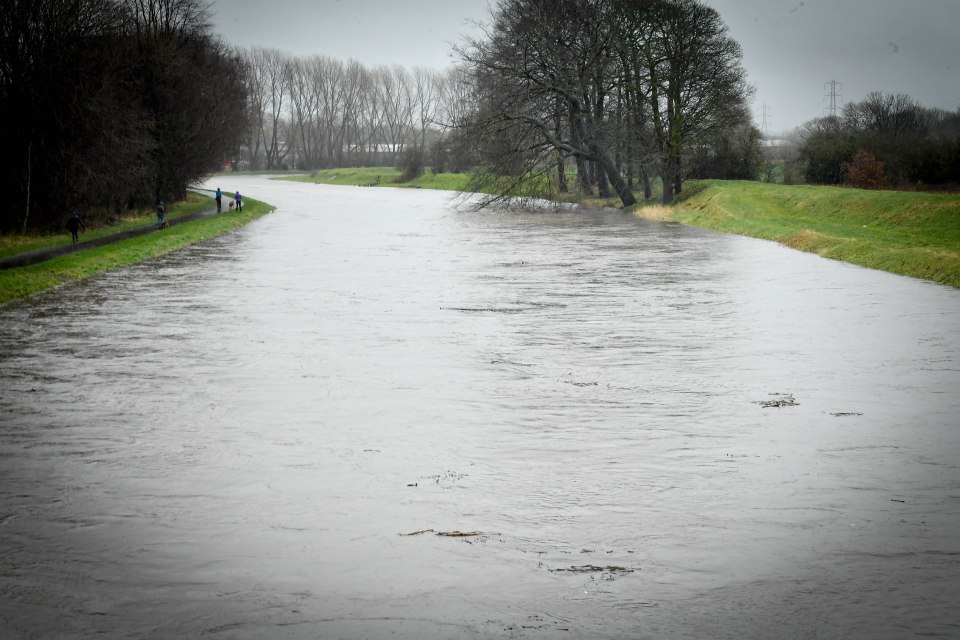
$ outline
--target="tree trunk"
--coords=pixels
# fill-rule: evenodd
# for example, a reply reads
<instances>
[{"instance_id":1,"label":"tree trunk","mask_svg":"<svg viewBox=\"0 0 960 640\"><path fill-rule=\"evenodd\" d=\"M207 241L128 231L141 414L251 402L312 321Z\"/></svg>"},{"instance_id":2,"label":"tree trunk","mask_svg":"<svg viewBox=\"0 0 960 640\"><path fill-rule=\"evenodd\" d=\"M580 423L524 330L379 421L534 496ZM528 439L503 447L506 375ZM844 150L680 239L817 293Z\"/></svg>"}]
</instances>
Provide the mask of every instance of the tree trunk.
<instances>
[{"instance_id":1,"label":"tree trunk","mask_svg":"<svg viewBox=\"0 0 960 640\"><path fill-rule=\"evenodd\" d=\"M609 180L621 201L624 207L636 204L637 201L632 191L627 185L607 151L601 147L598 141L594 140L591 144L592 150L596 157L598 166Z\"/></svg>"},{"instance_id":2,"label":"tree trunk","mask_svg":"<svg viewBox=\"0 0 960 640\"><path fill-rule=\"evenodd\" d=\"M600 171L598 166L597 177L598 193L601 198L606 198L610 197L610 185L608 181L608 177L604 166ZM614 170L619 176L619 170L618 172L614 163Z\"/></svg>"},{"instance_id":3,"label":"tree trunk","mask_svg":"<svg viewBox=\"0 0 960 640\"><path fill-rule=\"evenodd\" d=\"M599 135L600 127L604 121L605 105L605 94L602 89L602 78L597 78L597 90L595 106L594 121L597 128L596 135ZM605 166L601 167L597 165L596 180L598 188L598 193L601 198L606 198L610 197L610 186L606 175L608 172ZM619 175L619 169L614 165L617 175Z\"/></svg>"},{"instance_id":4,"label":"tree trunk","mask_svg":"<svg viewBox=\"0 0 960 640\"><path fill-rule=\"evenodd\" d=\"M587 164L582 155L578 154L575 156L577 171L577 182L581 193L592 194L592 189L589 178ZM574 105L570 105L570 113L571 139L575 148L582 148L583 143L582 136L582 124L579 113Z\"/></svg>"},{"instance_id":5,"label":"tree trunk","mask_svg":"<svg viewBox=\"0 0 960 640\"><path fill-rule=\"evenodd\" d=\"M30 214L31 196L32 162L32 140L28 142L27 155L27 164L25 209L22 226L22 233L26 234Z\"/></svg>"},{"instance_id":6,"label":"tree trunk","mask_svg":"<svg viewBox=\"0 0 960 640\"><path fill-rule=\"evenodd\" d=\"M568 193L568 186L566 178L566 171L564 158L562 153L558 149L557 155L558 189L559 193ZM557 139L562 139L562 120L560 110L562 103L558 96L557 101L556 110L554 116L554 129Z\"/></svg>"},{"instance_id":7,"label":"tree trunk","mask_svg":"<svg viewBox=\"0 0 960 640\"><path fill-rule=\"evenodd\" d=\"M592 195L592 187L590 183L589 174L587 163L578 155L576 160L577 168L577 176L580 193Z\"/></svg>"},{"instance_id":8,"label":"tree trunk","mask_svg":"<svg viewBox=\"0 0 960 640\"><path fill-rule=\"evenodd\" d=\"M663 185L662 204L667 205L672 204L674 197L673 188L672 163L672 159L668 156L663 159L663 165L661 171L661 176Z\"/></svg>"}]
</instances>

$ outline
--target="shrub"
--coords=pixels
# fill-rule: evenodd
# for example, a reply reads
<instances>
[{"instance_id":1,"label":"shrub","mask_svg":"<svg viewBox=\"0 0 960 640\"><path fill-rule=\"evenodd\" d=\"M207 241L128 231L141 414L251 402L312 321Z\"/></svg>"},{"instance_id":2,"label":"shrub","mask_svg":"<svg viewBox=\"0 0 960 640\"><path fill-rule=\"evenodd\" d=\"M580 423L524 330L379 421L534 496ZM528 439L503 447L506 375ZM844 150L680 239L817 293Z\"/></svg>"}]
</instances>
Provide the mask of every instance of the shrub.
<instances>
[{"instance_id":1,"label":"shrub","mask_svg":"<svg viewBox=\"0 0 960 640\"><path fill-rule=\"evenodd\" d=\"M841 174L844 184L857 188L870 189L880 189L888 185L884 171L884 163L878 160L873 154L861 149L857 151L851 161L842 163L841 168Z\"/></svg>"},{"instance_id":2,"label":"shrub","mask_svg":"<svg viewBox=\"0 0 960 640\"><path fill-rule=\"evenodd\" d=\"M420 177L424 171L424 157L423 150L418 146L414 144L405 147L398 158L396 168L402 173L396 180L397 183L408 182Z\"/></svg>"}]
</instances>

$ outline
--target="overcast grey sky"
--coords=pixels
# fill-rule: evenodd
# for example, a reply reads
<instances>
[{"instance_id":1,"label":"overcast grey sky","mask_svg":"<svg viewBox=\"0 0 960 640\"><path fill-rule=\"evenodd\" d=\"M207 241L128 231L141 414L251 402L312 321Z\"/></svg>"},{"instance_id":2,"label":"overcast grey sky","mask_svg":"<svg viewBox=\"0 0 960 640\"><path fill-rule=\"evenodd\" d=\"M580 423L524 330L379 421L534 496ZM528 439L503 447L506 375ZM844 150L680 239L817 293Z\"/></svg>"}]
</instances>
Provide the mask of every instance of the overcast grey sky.
<instances>
[{"instance_id":1,"label":"overcast grey sky","mask_svg":"<svg viewBox=\"0 0 960 640\"><path fill-rule=\"evenodd\" d=\"M770 132L789 130L814 117L825 115L829 102L825 83L836 79L841 102L860 101L870 90L908 94L925 106L954 110L960 107L960 0L704 0L718 10L744 51L744 65L756 90L753 107L758 127L762 122L762 107L766 104ZM450 45L472 31L471 20L487 21L489 0L213 0L212 10L215 29L234 45L274 47L295 55L323 54L342 59L354 58L369 67L381 64L443 68L451 64Z\"/></svg>"}]
</instances>

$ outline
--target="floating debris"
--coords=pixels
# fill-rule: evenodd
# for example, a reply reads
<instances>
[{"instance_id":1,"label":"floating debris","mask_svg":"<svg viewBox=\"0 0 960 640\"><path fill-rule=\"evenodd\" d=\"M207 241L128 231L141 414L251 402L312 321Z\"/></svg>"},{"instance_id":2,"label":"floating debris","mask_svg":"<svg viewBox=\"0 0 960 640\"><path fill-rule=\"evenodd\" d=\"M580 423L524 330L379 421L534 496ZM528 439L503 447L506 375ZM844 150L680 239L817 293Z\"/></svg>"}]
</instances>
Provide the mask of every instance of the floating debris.
<instances>
[{"instance_id":1,"label":"floating debris","mask_svg":"<svg viewBox=\"0 0 960 640\"><path fill-rule=\"evenodd\" d=\"M600 384L597 381L587 382L578 381L573 379L574 374L570 372L561 377L560 381L564 383L579 387L586 387L597 386Z\"/></svg>"},{"instance_id":2,"label":"floating debris","mask_svg":"<svg viewBox=\"0 0 960 640\"><path fill-rule=\"evenodd\" d=\"M560 380L563 382L574 386L581 387L598 386L598 382L581 382L570 380Z\"/></svg>"},{"instance_id":3,"label":"floating debris","mask_svg":"<svg viewBox=\"0 0 960 640\"><path fill-rule=\"evenodd\" d=\"M433 533L437 536L444 537L455 537L459 538L476 537L489 535L479 531L437 531L432 528L405 533L398 534L403 537L407 537L416 536L428 533Z\"/></svg>"},{"instance_id":4,"label":"floating debris","mask_svg":"<svg viewBox=\"0 0 960 640\"><path fill-rule=\"evenodd\" d=\"M759 405L763 408L772 408L774 407L779 408L787 406L797 406L798 404L792 394L774 393L769 394L775 398L770 400L755 401L755 403Z\"/></svg>"},{"instance_id":5,"label":"floating debris","mask_svg":"<svg viewBox=\"0 0 960 640\"><path fill-rule=\"evenodd\" d=\"M533 367L537 366L536 364L513 361L505 359L495 359L490 361L491 364L502 364L514 366L525 367Z\"/></svg>"},{"instance_id":6,"label":"floating debris","mask_svg":"<svg viewBox=\"0 0 960 640\"><path fill-rule=\"evenodd\" d=\"M549 570L554 573L566 572L569 573L592 573L597 572L620 573L632 573L636 569L614 565L600 566L587 564L589 565L571 566L569 568L553 569Z\"/></svg>"},{"instance_id":7,"label":"floating debris","mask_svg":"<svg viewBox=\"0 0 960 640\"><path fill-rule=\"evenodd\" d=\"M441 482L448 483L454 483L461 480L468 475L450 470L448 470L441 474L426 476L421 476L416 480L433 480L435 484L440 484Z\"/></svg>"},{"instance_id":8,"label":"floating debris","mask_svg":"<svg viewBox=\"0 0 960 640\"><path fill-rule=\"evenodd\" d=\"M442 310L448 310L464 312L479 313L503 313L505 314L520 313L531 310L531 307L441 307Z\"/></svg>"},{"instance_id":9,"label":"floating debris","mask_svg":"<svg viewBox=\"0 0 960 640\"><path fill-rule=\"evenodd\" d=\"M440 306L440 310L458 311L472 313L501 313L510 314L541 310L553 308L566 308L566 304L550 302L543 302L519 300L515 302L506 302L502 305L490 306Z\"/></svg>"}]
</instances>

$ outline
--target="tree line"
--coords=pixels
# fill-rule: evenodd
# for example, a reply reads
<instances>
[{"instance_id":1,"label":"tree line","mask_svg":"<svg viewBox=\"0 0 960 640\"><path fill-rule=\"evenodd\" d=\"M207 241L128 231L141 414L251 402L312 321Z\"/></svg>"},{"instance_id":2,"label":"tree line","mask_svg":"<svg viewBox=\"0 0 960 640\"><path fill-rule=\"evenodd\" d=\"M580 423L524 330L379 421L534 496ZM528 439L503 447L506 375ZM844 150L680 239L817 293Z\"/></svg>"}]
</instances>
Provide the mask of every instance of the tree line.
<instances>
[{"instance_id":1,"label":"tree line","mask_svg":"<svg viewBox=\"0 0 960 640\"><path fill-rule=\"evenodd\" d=\"M253 48L242 52L246 70L246 89L250 125L246 133L243 157L239 159L253 169L313 169L343 166L394 165L405 154L422 164L427 161L434 166L451 164L457 170L468 170L470 161L445 155L441 148L451 125L467 107L469 93L464 85L465 79L457 69L439 71L418 67L409 70L398 65L369 68L354 60L343 61L320 55L295 57L276 49Z\"/></svg>"},{"instance_id":2,"label":"tree line","mask_svg":"<svg viewBox=\"0 0 960 640\"><path fill-rule=\"evenodd\" d=\"M636 202L635 189L640 188L650 198L654 178L660 178L664 203L670 203L688 175L713 174L717 177L755 178L761 158L758 132L752 125L747 101L751 94L741 63L741 50L717 12L698 0L500 0L483 34L457 49L474 84L476 107L459 131L480 154L480 182L504 196L575 188L567 183L570 172L579 191L617 197L627 206Z\"/></svg>"},{"instance_id":3,"label":"tree line","mask_svg":"<svg viewBox=\"0 0 960 640\"><path fill-rule=\"evenodd\" d=\"M5 0L0 5L0 110L5 115L0 125L0 143L8 160L0 181L5 203L0 221L0 231L59 227L70 210L78 209L91 216L109 217L127 208L185 196L186 185L216 168L236 148L246 127L245 76L241 60L211 32L205 3L201 0Z\"/></svg>"},{"instance_id":4,"label":"tree line","mask_svg":"<svg viewBox=\"0 0 960 640\"><path fill-rule=\"evenodd\" d=\"M429 165L435 170L474 171L474 187L500 198L574 191L636 203L638 189L651 198L656 182L668 204L689 177L756 179L765 167L759 131L752 125L741 52L718 13L700 0L499 0L481 34L454 49L458 64L447 70L364 65L323 56L294 57L274 49L233 50L212 34L204 0L8 0L0 5L0 138L9 161L0 181L7 205L0 216L0 232L57 227L71 209L108 218L126 208L184 196L187 185L229 162L255 169L313 169L339 166L396 165L413 175ZM792 181L862 186L954 182L960 177L960 114L922 107L907 96L872 93L863 102L848 104L839 117L813 119L799 130L795 156L784 162Z\"/></svg>"},{"instance_id":5,"label":"tree line","mask_svg":"<svg viewBox=\"0 0 960 640\"><path fill-rule=\"evenodd\" d=\"M11 161L0 181L8 200L0 224L4 231L58 226L69 209L108 217L126 208L184 196L187 184L230 162L255 169L271 169L393 164L415 174L428 164L436 170L476 171L478 187L495 186L504 197L522 194L533 186L619 196L628 205L639 187L649 198L655 178L662 182L664 202L669 202L687 176L754 177L759 137L750 120L740 50L717 13L698 0L500 0L483 35L456 49L460 64L445 71L384 65L372 68L323 56L294 57L272 49L232 50L212 34L204 0L9 0L0 5L0 103L6 116L0 127L0 139Z\"/></svg>"},{"instance_id":6,"label":"tree line","mask_svg":"<svg viewBox=\"0 0 960 640\"><path fill-rule=\"evenodd\" d=\"M477 188L510 197L543 187L619 196L626 204L636 201L633 190L639 186L649 198L656 178L661 178L665 202L671 201L686 176L755 179L762 161L759 132L752 126L747 100L751 94L741 64L741 52L717 12L697 0L500 0L483 35L455 49L459 64L444 72L394 66L369 69L355 61L344 62L323 56L294 57L277 50L257 48L244 52L250 122L244 157L253 169L308 169L339 166L394 164L415 173L427 164L438 170L475 170Z\"/></svg>"},{"instance_id":7,"label":"tree line","mask_svg":"<svg viewBox=\"0 0 960 640\"><path fill-rule=\"evenodd\" d=\"M871 188L925 184L960 183L960 110L954 112L922 106L907 95L872 92L862 101L845 105L840 115L813 119L798 129L800 162L807 182L821 184L848 184L852 186Z\"/></svg>"}]
</instances>

